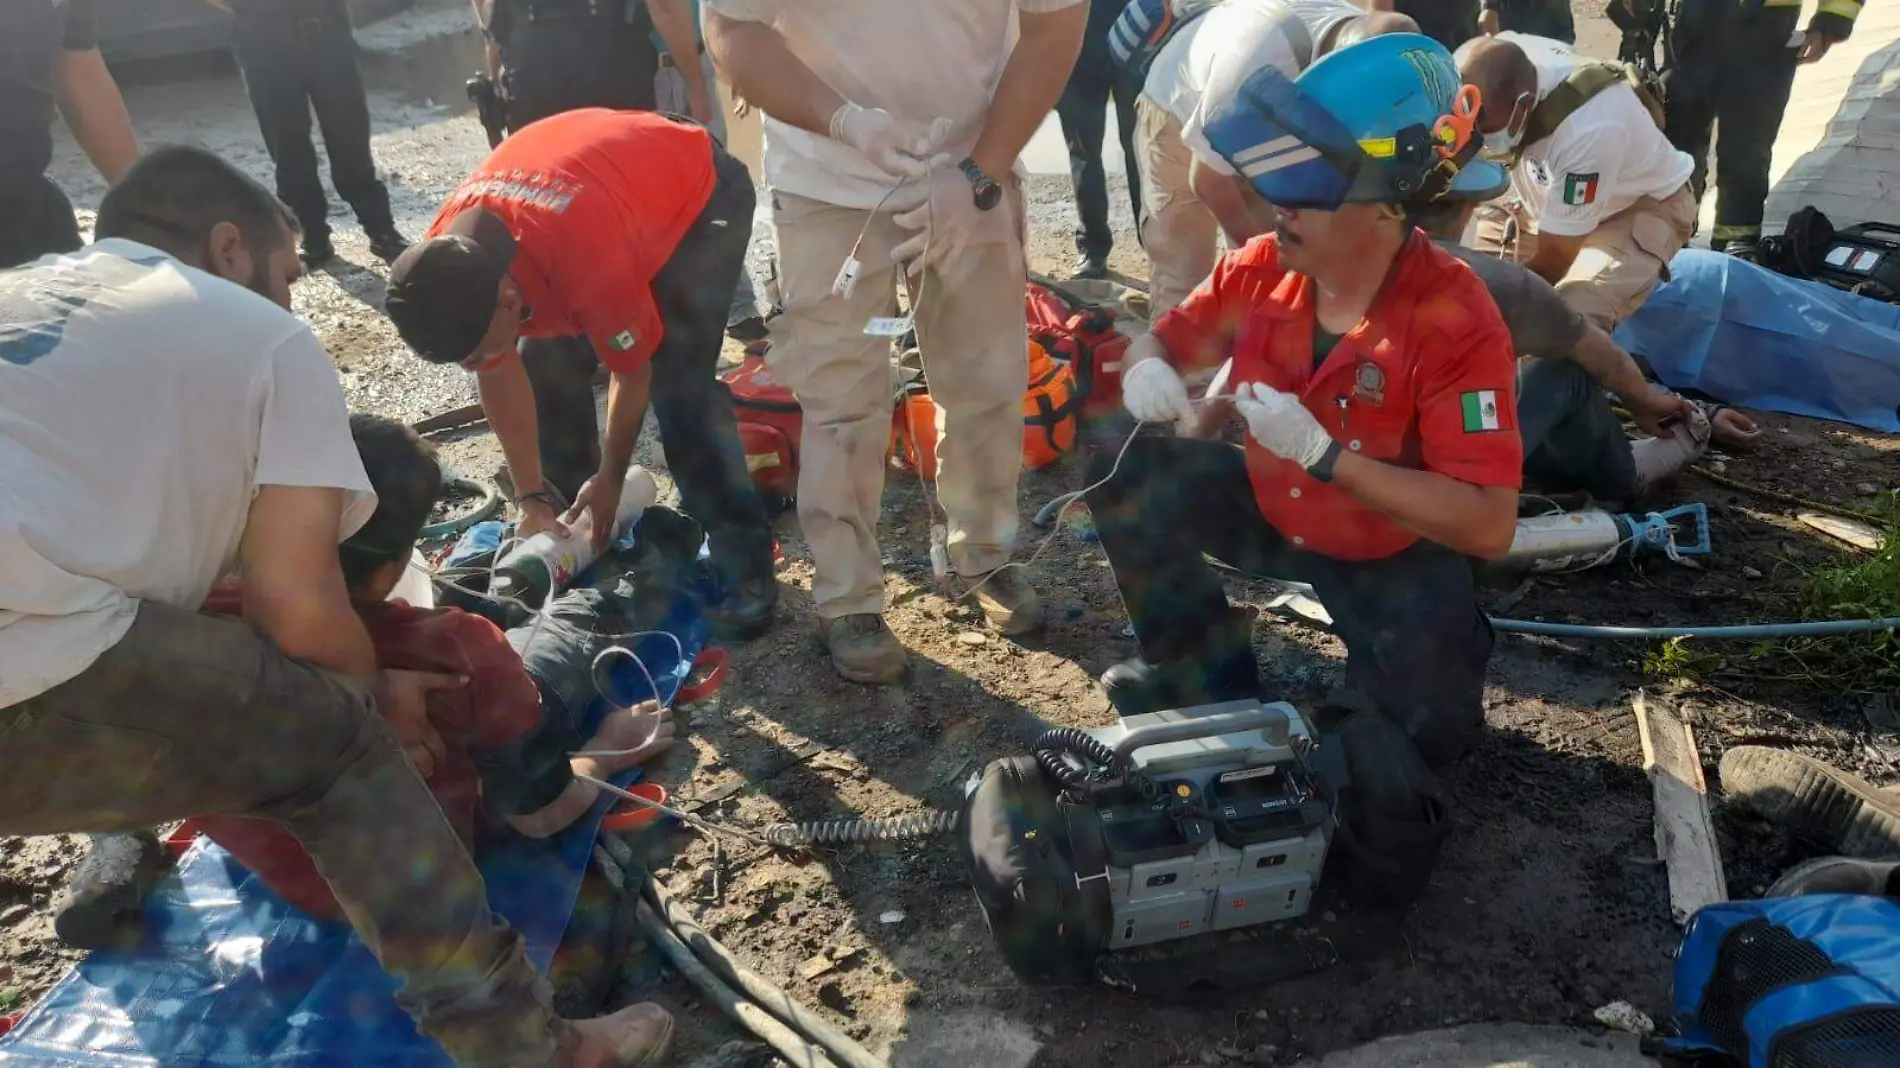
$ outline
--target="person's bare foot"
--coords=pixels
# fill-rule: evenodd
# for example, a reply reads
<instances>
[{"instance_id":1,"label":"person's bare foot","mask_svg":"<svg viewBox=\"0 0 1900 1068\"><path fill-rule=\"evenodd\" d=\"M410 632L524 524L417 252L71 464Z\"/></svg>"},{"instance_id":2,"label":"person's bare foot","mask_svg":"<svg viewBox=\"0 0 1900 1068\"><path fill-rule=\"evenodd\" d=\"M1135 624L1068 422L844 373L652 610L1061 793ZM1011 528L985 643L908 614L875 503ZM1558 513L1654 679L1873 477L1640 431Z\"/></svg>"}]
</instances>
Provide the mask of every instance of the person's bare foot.
<instances>
[{"instance_id":1,"label":"person's bare foot","mask_svg":"<svg viewBox=\"0 0 1900 1068\"><path fill-rule=\"evenodd\" d=\"M588 782L575 779L570 781L557 799L540 809L523 815L507 817L506 823L517 832L531 839L546 839L565 829L590 811L599 796L599 788Z\"/></svg>"},{"instance_id":2,"label":"person's bare foot","mask_svg":"<svg viewBox=\"0 0 1900 1068\"><path fill-rule=\"evenodd\" d=\"M634 708L610 710L580 753L569 762L576 776L605 780L620 772L643 763L673 746L678 731L671 715L650 700ZM563 830L590 811L599 796L600 788L576 777L556 800L532 813L507 818L508 824L521 835L537 839L549 837Z\"/></svg>"},{"instance_id":3,"label":"person's bare foot","mask_svg":"<svg viewBox=\"0 0 1900 1068\"><path fill-rule=\"evenodd\" d=\"M1712 444L1729 451L1736 452L1750 451L1758 444L1764 433L1755 423L1742 413L1732 408L1719 408L1712 417Z\"/></svg>"},{"instance_id":4,"label":"person's bare foot","mask_svg":"<svg viewBox=\"0 0 1900 1068\"><path fill-rule=\"evenodd\" d=\"M677 728L670 713L652 700L627 709L616 709L609 712L581 752L576 755L576 760L592 760L600 773L613 774L642 764L671 747L676 740Z\"/></svg>"}]
</instances>

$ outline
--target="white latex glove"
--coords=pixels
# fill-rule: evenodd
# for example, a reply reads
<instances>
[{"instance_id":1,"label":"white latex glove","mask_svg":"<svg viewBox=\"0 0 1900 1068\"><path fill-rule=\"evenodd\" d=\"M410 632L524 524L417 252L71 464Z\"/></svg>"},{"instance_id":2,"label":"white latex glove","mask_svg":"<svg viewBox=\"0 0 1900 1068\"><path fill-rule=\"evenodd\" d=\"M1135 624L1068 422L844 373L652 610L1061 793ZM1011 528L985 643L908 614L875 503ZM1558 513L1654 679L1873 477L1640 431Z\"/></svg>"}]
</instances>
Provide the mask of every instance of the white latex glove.
<instances>
[{"instance_id":1,"label":"white latex glove","mask_svg":"<svg viewBox=\"0 0 1900 1068\"><path fill-rule=\"evenodd\" d=\"M1309 469L1322 460L1333 444L1331 436L1294 394L1282 392L1260 382L1242 385L1235 393L1235 406L1247 425L1252 438L1275 455Z\"/></svg>"},{"instance_id":2,"label":"white latex glove","mask_svg":"<svg viewBox=\"0 0 1900 1068\"><path fill-rule=\"evenodd\" d=\"M1131 414L1144 423L1174 423L1179 427L1189 426L1195 417L1184 382L1171 366L1158 355L1151 354L1125 366L1121 382L1124 405ZM1151 336L1141 340L1151 341Z\"/></svg>"},{"instance_id":3,"label":"white latex glove","mask_svg":"<svg viewBox=\"0 0 1900 1068\"><path fill-rule=\"evenodd\" d=\"M999 203L987 212L976 207L974 187L957 164L946 155L939 155L931 161L926 199L923 203L893 217L898 225L912 232L912 236L892 249L893 262L908 265L907 270L912 277L919 276L926 267L942 268L958 263L980 229L1009 210L1007 204Z\"/></svg>"},{"instance_id":4,"label":"white latex glove","mask_svg":"<svg viewBox=\"0 0 1900 1068\"><path fill-rule=\"evenodd\" d=\"M874 164L895 178L914 180L923 179L928 172L930 158L935 146L931 128L916 122L900 119L882 109L869 109L847 102L835 111L829 121L830 136L857 149Z\"/></svg>"}]
</instances>

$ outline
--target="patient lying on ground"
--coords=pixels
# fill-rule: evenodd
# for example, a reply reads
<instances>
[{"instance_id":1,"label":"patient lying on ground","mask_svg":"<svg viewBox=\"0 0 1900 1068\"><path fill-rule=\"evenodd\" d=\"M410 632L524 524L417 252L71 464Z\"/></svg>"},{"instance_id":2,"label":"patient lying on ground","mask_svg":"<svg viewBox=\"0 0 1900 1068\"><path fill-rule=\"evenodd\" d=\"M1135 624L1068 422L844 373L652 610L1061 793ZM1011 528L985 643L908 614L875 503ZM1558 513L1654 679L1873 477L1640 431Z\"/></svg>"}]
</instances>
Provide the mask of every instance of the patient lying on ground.
<instances>
[{"instance_id":1,"label":"patient lying on ground","mask_svg":"<svg viewBox=\"0 0 1900 1068\"><path fill-rule=\"evenodd\" d=\"M454 608L422 608L387 599L401 577L441 489L442 475L432 448L401 423L360 413L350 421L364 466L378 497L378 508L367 524L338 548L344 576L382 667L461 676L465 684L429 694L426 713L441 743L410 747L412 758L463 842L473 850L483 814L531 838L552 836L589 812L600 790L578 776L607 780L672 746L676 730L670 718L654 702L610 711L589 737L580 735L581 690L591 697L591 662L598 633L615 633L627 607L592 590L562 596L541 628L530 625L505 633L486 618ZM336 902L304 850L282 826L262 820L221 815L198 819L199 828L286 900L318 916L340 917ZM229 582L214 590L203 610L238 614L242 606L241 586Z\"/></svg>"}]
</instances>

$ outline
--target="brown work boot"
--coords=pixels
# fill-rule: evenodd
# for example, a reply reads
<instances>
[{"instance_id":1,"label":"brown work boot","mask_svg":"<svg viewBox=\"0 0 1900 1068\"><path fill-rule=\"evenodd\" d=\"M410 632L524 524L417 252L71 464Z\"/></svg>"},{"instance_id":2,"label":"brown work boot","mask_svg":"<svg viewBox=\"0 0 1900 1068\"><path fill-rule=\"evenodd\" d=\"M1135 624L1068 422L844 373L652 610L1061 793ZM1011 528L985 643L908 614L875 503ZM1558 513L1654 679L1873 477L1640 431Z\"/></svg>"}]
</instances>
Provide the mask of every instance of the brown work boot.
<instances>
[{"instance_id":1,"label":"brown work boot","mask_svg":"<svg viewBox=\"0 0 1900 1068\"><path fill-rule=\"evenodd\" d=\"M1021 567L1008 565L961 581L959 599L973 604L981 610L991 626L1006 636L1028 635L1040 629L1043 623L1043 612L1040 599L1028 582Z\"/></svg>"},{"instance_id":2,"label":"brown work boot","mask_svg":"<svg viewBox=\"0 0 1900 1068\"><path fill-rule=\"evenodd\" d=\"M892 685L902 680L908 669L908 653L890 631L881 615L873 613L861 613L819 620L819 635L839 676L849 681L867 685Z\"/></svg>"},{"instance_id":3,"label":"brown work boot","mask_svg":"<svg viewBox=\"0 0 1900 1068\"><path fill-rule=\"evenodd\" d=\"M553 1068L648 1068L659 1063L667 1054L674 1031L673 1017L664 1009L653 1003L639 1003L605 1016L584 1020L566 1020Z\"/></svg>"},{"instance_id":4,"label":"brown work boot","mask_svg":"<svg viewBox=\"0 0 1900 1068\"><path fill-rule=\"evenodd\" d=\"M1788 833L1826 847L1831 853L1868 860L1900 860L1900 797L1877 788L1858 777L1803 754L1762 746L1737 746L1723 755L1719 774L1726 801L1748 809Z\"/></svg>"}]
</instances>

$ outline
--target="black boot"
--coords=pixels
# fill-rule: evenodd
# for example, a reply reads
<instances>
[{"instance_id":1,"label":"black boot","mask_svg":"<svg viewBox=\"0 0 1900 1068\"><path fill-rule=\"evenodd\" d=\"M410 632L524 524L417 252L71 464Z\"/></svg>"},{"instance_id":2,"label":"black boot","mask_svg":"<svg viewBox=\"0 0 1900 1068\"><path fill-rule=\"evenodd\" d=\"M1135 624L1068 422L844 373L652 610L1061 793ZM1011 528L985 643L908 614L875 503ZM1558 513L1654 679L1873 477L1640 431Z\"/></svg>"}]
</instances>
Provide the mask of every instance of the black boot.
<instances>
[{"instance_id":1,"label":"black boot","mask_svg":"<svg viewBox=\"0 0 1900 1068\"><path fill-rule=\"evenodd\" d=\"M1105 255L1090 253L1081 253L1072 272L1072 278L1080 280L1096 280L1108 278L1108 269Z\"/></svg>"},{"instance_id":2,"label":"black boot","mask_svg":"<svg viewBox=\"0 0 1900 1068\"><path fill-rule=\"evenodd\" d=\"M1160 650L1158 660L1151 662L1138 657L1113 666L1099 680L1110 702L1120 716L1129 716L1234 700L1257 699L1260 695L1258 671L1252 648L1253 614L1245 609L1229 607L1227 616L1212 623L1194 650Z\"/></svg>"},{"instance_id":3,"label":"black boot","mask_svg":"<svg viewBox=\"0 0 1900 1068\"><path fill-rule=\"evenodd\" d=\"M307 267L316 268L336 257L336 251L328 230L311 228L305 231L301 243L300 258Z\"/></svg>"},{"instance_id":4,"label":"black boot","mask_svg":"<svg viewBox=\"0 0 1900 1068\"><path fill-rule=\"evenodd\" d=\"M372 253L387 263L392 263L409 248L410 242L392 223L371 229L366 227L366 233Z\"/></svg>"},{"instance_id":5,"label":"black boot","mask_svg":"<svg viewBox=\"0 0 1900 1068\"><path fill-rule=\"evenodd\" d=\"M708 611L716 637L729 641L749 641L759 638L769 631L774 623L779 591L775 578L769 575L742 580L731 583L724 599Z\"/></svg>"}]
</instances>

